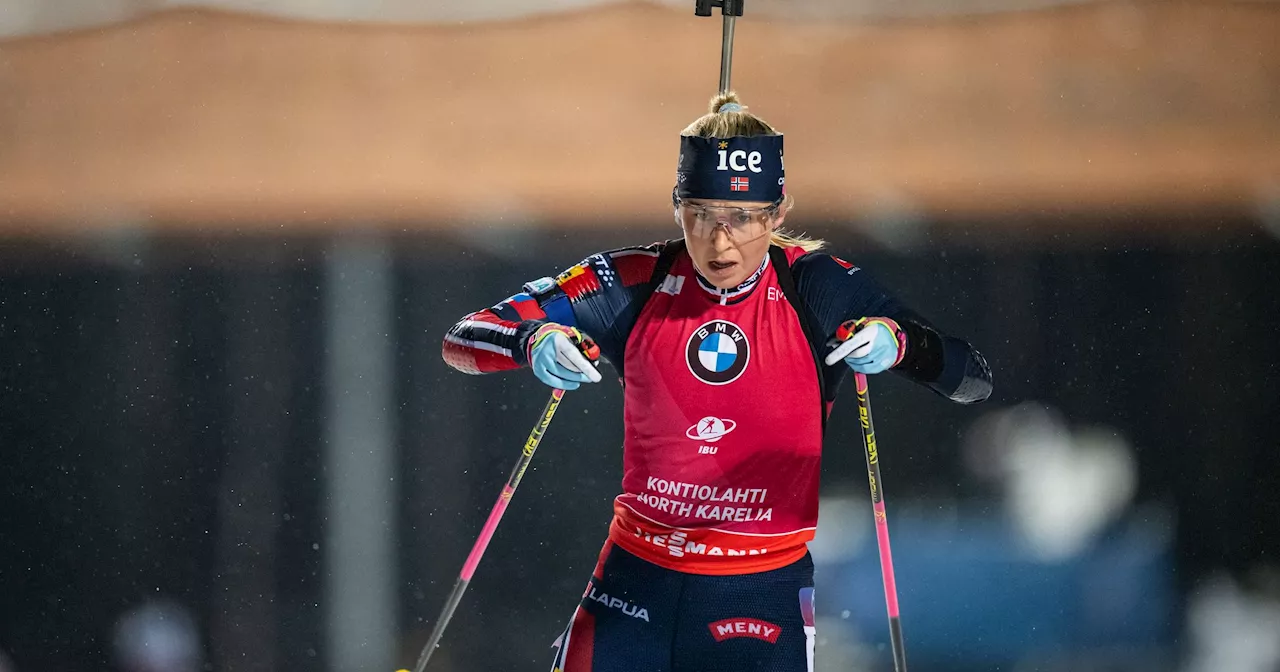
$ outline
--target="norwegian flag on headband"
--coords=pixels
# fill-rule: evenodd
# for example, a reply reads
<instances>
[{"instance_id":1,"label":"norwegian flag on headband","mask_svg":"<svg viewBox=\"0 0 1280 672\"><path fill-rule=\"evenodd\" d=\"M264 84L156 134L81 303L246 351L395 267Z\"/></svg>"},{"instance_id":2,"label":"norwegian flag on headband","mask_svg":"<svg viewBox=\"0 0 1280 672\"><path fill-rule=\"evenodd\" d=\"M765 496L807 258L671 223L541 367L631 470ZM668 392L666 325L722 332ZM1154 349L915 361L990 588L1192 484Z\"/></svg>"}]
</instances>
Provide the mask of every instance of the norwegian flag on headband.
<instances>
[{"instance_id":1,"label":"norwegian flag on headband","mask_svg":"<svg viewBox=\"0 0 1280 672\"><path fill-rule=\"evenodd\" d=\"M731 177L730 182L730 187L731 191L749 191L749 178L745 177Z\"/></svg>"}]
</instances>

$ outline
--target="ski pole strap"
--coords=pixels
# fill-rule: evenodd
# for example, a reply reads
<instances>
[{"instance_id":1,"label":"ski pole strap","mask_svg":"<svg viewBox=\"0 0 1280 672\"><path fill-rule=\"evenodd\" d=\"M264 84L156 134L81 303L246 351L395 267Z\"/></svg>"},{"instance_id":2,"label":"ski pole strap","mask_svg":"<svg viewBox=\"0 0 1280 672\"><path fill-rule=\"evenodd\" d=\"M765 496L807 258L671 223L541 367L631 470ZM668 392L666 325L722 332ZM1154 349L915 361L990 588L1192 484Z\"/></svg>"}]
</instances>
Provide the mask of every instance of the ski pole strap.
<instances>
[{"instance_id":1,"label":"ski pole strap","mask_svg":"<svg viewBox=\"0 0 1280 672\"><path fill-rule=\"evenodd\" d=\"M892 335L897 345L897 353L895 359L890 368L898 366L903 360L906 354L909 340L906 332L898 322L888 317L863 317L852 320L846 320L837 328L835 340L840 341L846 341L859 331L875 324L883 325Z\"/></svg>"}]
</instances>

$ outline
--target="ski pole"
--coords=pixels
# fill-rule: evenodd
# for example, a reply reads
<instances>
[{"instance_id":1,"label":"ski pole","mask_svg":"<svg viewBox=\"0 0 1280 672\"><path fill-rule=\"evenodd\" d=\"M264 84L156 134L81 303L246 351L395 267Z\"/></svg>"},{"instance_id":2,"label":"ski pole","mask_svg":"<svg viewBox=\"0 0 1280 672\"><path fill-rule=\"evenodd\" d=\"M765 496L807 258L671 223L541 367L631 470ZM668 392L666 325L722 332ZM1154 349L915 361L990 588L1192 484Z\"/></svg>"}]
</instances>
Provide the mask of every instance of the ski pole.
<instances>
[{"instance_id":1,"label":"ski pole","mask_svg":"<svg viewBox=\"0 0 1280 672\"><path fill-rule=\"evenodd\" d=\"M721 65L719 85L720 94L727 93L730 89L734 32L736 18L743 15L744 4L745 0L695 0L695 16L712 16L712 7L720 7L723 15L723 23Z\"/></svg>"},{"instance_id":2,"label":"ski pole","mask_svg":"<svg viewBox=\"0 0 1280 672\"><path fill-rule=\"evenodd\" d=\"M895 672L906 672L905 653L887 521L874 427L871 414L868 381L865 374L855 373L856 387L860 422L862 429L876 529L877 538L889 623L891 643Z\"/></svg>"},{"instance_id":3,"label":"ski pole","mask_svg":"<svg viewBox=\"0 0 1280 672\"><path fill-rule=\"evenodd\" d=\"M460 574L447 599L444 607L414 668L414 672L423 672L461 599L500 521L564 395L564 390L554 388L538 423L534 426L525 443L520 456L490 513L461 570ZM595 361L599 358L599 349L593 341L584 337L580 345L590 360Z\"/></svg>"}]
</instances>

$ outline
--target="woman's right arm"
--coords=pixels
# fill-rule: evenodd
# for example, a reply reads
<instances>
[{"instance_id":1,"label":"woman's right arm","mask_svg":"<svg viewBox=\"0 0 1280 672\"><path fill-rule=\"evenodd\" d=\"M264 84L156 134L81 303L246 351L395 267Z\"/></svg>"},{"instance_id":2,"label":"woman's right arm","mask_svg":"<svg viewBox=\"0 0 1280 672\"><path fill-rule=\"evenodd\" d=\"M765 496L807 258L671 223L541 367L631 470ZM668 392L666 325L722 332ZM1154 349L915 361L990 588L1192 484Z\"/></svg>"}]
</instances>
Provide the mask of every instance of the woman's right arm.
<instances>
[{"instance_id":1,"label":"woman's right arm","mask_svg":"<svg viewBox=\"0 0 1280 672\"><path fill-rule=\"evenodd\" d=\"M601 353L620 370L626 340L636 316L635 298L646 292L662 243L648 246L628 248L595 254L566 270L554 279L543 278L525 284L522 291L491 307L467 314L445 334L442 352L444 360L454 369L469 374L481 374L527 367L529 339L545 325L555 324L580 330L599 345Z\"/></svg>"},{"instance_id":2,"label":"woman's right arm","mask_svg":"<svg viewBox=\"0 0 1280 672\"><path fill-rule=\"evenodd\" d=\"M530 335L549 320L547 313L530 294L533 283L527 283L523 291L491 307L468 314L449 329L444 338L442 354L447 365L461 372L475 375L519 368L528 363L525 345Z\"/></svg>"}]
</instances>

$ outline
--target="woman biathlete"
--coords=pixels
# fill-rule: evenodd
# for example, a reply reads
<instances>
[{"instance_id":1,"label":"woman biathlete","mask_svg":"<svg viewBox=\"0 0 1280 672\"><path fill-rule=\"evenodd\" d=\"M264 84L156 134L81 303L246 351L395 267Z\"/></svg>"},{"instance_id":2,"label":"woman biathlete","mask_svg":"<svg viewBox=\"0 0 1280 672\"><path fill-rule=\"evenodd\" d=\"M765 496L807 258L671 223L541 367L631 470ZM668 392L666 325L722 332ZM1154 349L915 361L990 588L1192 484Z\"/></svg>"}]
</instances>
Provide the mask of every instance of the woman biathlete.
<instances>
[{"instance_id":1,"label":"woman biathlete","mask_svg":"<svg viewBox=\"0 0 1280 672\"><path fill-rule=\"evenodd\" d=\"M807 550L817 522L820 455L826 418L841 380L849 369L869 375L892 370L958 403L980 402L991 394L991 373L983 357L965 341L944 334L888 294L856 265L819 251L824 243L780 228L793 202L784 190L783 136L728 94L714 97L710 111L683 130L672 205L683 239L593 254L559 275L529 282L514 297L465 317L445 335L443 358L459 371L476 374L528 367L548 386L570 390L602 378L587 354L593 341L624 384L624 476L606 543L580 603L563 635L554 665L560 672L802 672L813 669L813 566Z\"/></svg>"}]
</instances>

